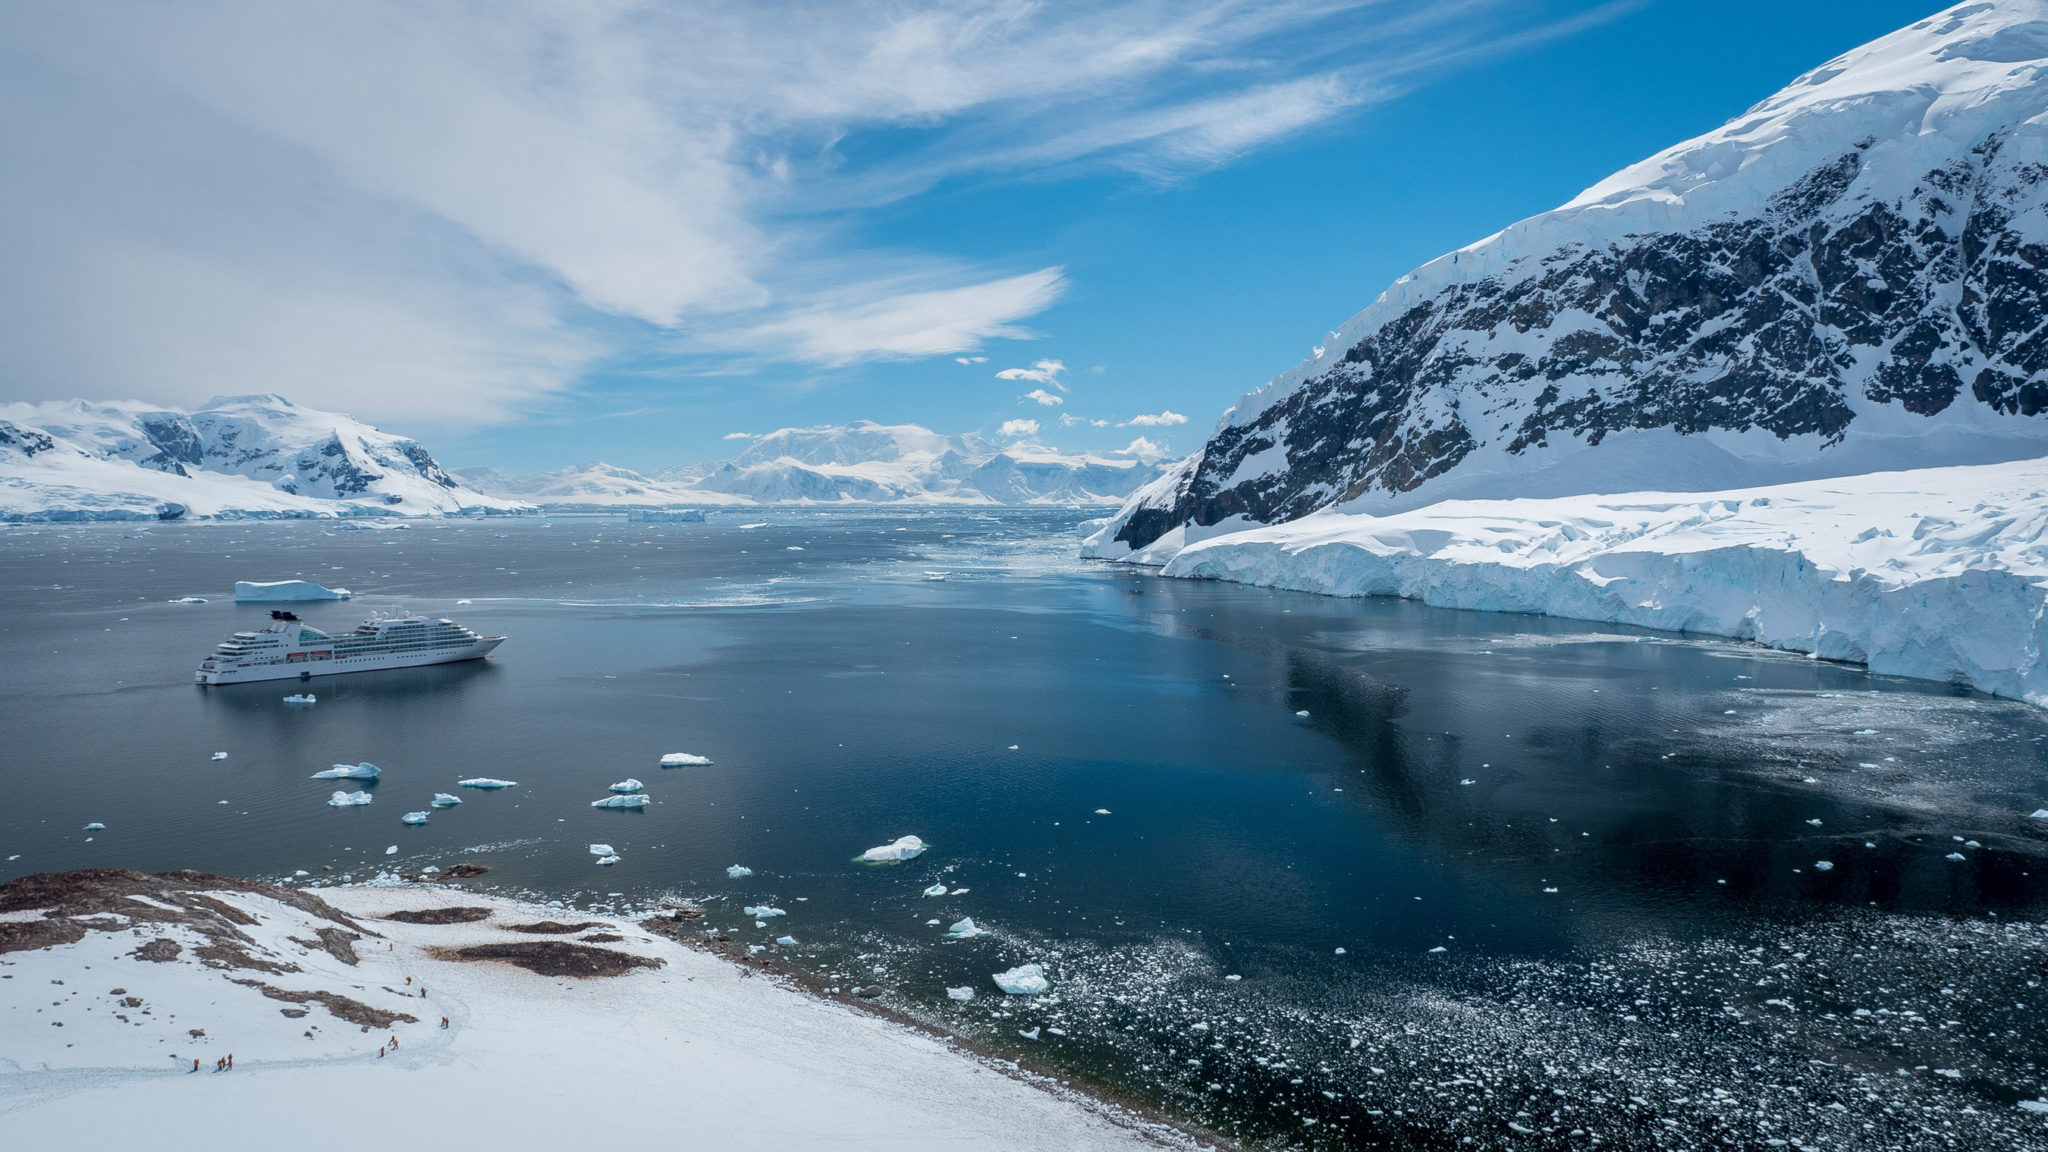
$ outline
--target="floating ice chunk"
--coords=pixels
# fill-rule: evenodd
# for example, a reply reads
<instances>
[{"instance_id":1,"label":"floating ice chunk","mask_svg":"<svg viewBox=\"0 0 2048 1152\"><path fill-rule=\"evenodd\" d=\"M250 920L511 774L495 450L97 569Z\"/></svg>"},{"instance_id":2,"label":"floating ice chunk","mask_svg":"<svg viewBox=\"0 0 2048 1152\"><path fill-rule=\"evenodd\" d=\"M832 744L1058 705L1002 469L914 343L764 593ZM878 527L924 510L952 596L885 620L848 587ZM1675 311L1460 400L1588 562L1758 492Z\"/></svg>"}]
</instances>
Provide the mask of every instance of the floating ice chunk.
<instances>
[{"instance_id":1,"label":"floating ice chunk","mask_svg":"<svg viewBox=\"0 0 2048 1152\"><path fill-rule=\"evenodd\" d=\"M1028 1040L1036 1041L1040 1038L1041 1032L1041 1027L1034 1027L1028 1030L1018 1029L1018 1034L1022 1037Z\"/></svg>"},{"instance_id":2,"label":"floating ice chunk","mask_svg":"<svg viewBox=\"0 0 2048 1152\"><path fill-rule=\"evenodd\" d=\"M1555 894L1559 892L1559 887L1544 887L1543 892L1547 894Z\"/></svg>"},{"instance_id":3,"label":"floating ice chunk","mask_svg":"<svg viewBox=\"0 0 2048 1152\"><path fill-rule=\"evenodd\" d=\"M602 856L614 854L615 850L611 845L603 843L595 843L588 845L588 852L593 856Z\"/></svg>"},{"instance_id":4,"label":"floating ice chunk","mask_svg":"<svg viewBox=\"0 0 2048 1152\"><path fill-rule=\"evenodd\" d=\"M971 891L971 889L964 887L955 887L949 894L954 896L965 894Z\"/></svg>"},{"instance_id":5,"label":"floating ice chunk","mask_svg":"<svg viewBox=\"0 0 2048 1152\"><path fill-rule=\"evenodd\" d=\"M1967 859L1962 853L1953 852L1946 855L1945 859L1954 862L1965 862Z\"/></svg>"},{"instance_id":6,"label":"floating ice chunk","mask_svg":"<svg viewBox=\"0 0 2048 1152\"><path fill-rule=\"evenodd\" d=\"M428 811L416 811L403 814L401 818L402 823L409 826L419 826L427 823L429 815Z\"/></svg>"},{"instance_id":7,"label":"floating ice chunk","mask_svg":"<svg viewBox=\"0 0 2048 1152\"><path fill-rule=\"evenodd\" d=\"M628 795L614 795L591 803L591 807L621 809L635 809L646 807L652 800L644 794L630 794Z\"/></svg>"},{"instance_id":8,"label":"floating ice chunk","mask_svg":"<svg viewBox=\"0 0 2048 1152\"><path fill-rule=\"evenodd\" d=\"M934 884L923 891L922 895L928 897L943 896L947 894L947 890L945 884Z\"/></svg>"},{"instance_id":9,"label":"floating ice chunk","mask_svg":"<svg viewBox=\"0 0 2048 1152\"><path fill-rule=\"evenodd\" d=\"M458 796L440 792L435 792L431 805L436 808L446 808L459 805L463 802Z\"/></svg>"},{"instance_id":10,"label":"floating ice chunk","mask_svg":"<svg viewBox=\"0 0 2048 1152\"><path fill-rule=\"evenodd\" d=\"M1969 840L1965 842L1965 847L1973 849L1977 849L1982 847L1980 842L1973 840Z\"/></svg>"},{"instance_id":11,"label":"floating ice chunk","mask_svg":"<svg viewBox=\"0 0 2048 1152\"><path fill-rule=\"evenodd\" d=\"M736 879L742 878L753 875L753 870L749 868L735 864L727 868L726 872L729 878Z\"/></svg>"},{"instance_id":12,"label":"floating ice chunk","mask_svg":"<svg viewBox=\"0 0 2048 1152\"><path fill-rule=\"evenodd\" d=\"M1878 735L1878 730L1870 727L1865 729L1857 730L1854 734L1859 736L1870 735Z\"/></svg>"},{"instance_id":13,"label":"floating ice chunk","mask_svg":"<svg viewBox=\"0 0 2048 1152\"><path fill-rule=\"evenodd\" d=\"M332 795L327 803L331 806L337 807L366 805L371 803L373 798L368 792L359 790L353 793L348 793L337 790Z\"/></svg>"},{"instance_id":14,"label":"floating ice chunk","mask_svg":"<svg viewBox=\"0 0 2048 1152\"><path fill-rule=\"evenodd\" d=\"M1430 954L1446 953L1448 951L1446 946L1436 946L1429 950Z\"/></svg>"},{"instance_id":15,"label":"floating ice chunk","mask_svg":"<svg viewBox=\"0 0 2048 1152\"><path fill-rule=\"evenodd\" d=\"M1095 814L1104 815L1112 814L1111 811L1105 808L1099 808L1095 810Z\"/></svg>"},{"instance_id":16,"label":"floating ice chunk","mask_svg":"<svg viewBox=\"0 0 2048 1152\"><path fill-rule=\"evenodd\" d=\"M616 854L612 854L597 858L596 863L603 866L612 866L620 862L622 858Z\"/></svg>"},{"instance_id":17,"label":"floating ice chunk","mask_svg":"<svg viewBox=\"0 0 2048 1152\"><path fill-rule=\"evenodd\" d=\"M1306 710L1299 710L1294 713L1298 718L1307 718L1310 716L1310 712Z\"/></svg>"},{"instance_id":18,"label":"floating ice chunk","mask_svg":"<svg viewBox=\"0 0 2048 1152\"><path fill-rule=\"evenodd\" d=\"M170 600L171 603L188 604L203 604L208 602L207 598L192 596L187 596Z\"/></svg>"},{"instance_id":19,"label":"floating ice chunk","mask_svg":"<svg viewBox=\"0 0 2048 1152\"><path fill-rule=\"evenodd\" d=\"M611 792L625 794L641 792L645 786L641 782L634 778L627 779L608 786Z\"/></svg>"},{"instance_id":20,"label":"floating ice chunk","mask_svg":"<svg viewBox=\"0 0 2048 1152\"><path fill-rule=\"evenodd\" d=\"M302 877L310 875L310 871L299 869L292 874L296 877Z\"/></svg>"},{"instance_id":21,"label":"floating ice chunk","mask_svg":"<svg viewBox=\"0 0 2048 1152\"><path fill-rule=\"evenodd\" d=\"M701 766L710 765L714 762L707 757L695 754L680 752L674 752L662 755L659 762L661 767L668 768L687 766Z\"/></svg>"},{"instance_id":22,"label":"floating ice chunk","mask_svg":"<svg viewBox=\"0 0 2048 1152\"><path fill-rule=\"evenodd\" d=\"M787 935L776 938L776 944L783 947L793 947L798 944L794 937Z\"/></svg>"},{"instance_id":23,"label":"floating ice chunk","mask_svg":"<svg viewBox=\"0 0 2048 1152\"><path fill-rule=\"evenodd\" d=\"M212 754L211 759L214 761L221 761L228 758L228 754L224 751L220 751Z\"/></svg>"},{"instance_id":24,"label":"floating ice chunk","mask_svg":"<svg viewBox=\"0 0 2048 1152\"><path fill-rule=\"evenodd\" d=\"M472 601L468 599L460 599L455 602L459 606L471 605Z\"/></svg>"},{"instance_id":25,"label":"floating ice chunk","mask_svg":"<svg viewBox=\"0 0 2048 1152\"><path fill-rule=\"evenodd\" d=\"M975 989L971 986L950 987L950 986L945 989L949 999L961 1002L972 1001L975 996Z\"/></svg>"},{"instance_id":26,"label":"floating ice chunk","mask_svg":"<svg viewBox=\"0 0 2048 1152\"><path fill-rule=\"evenodd\" d=\"M104 830L106 826L100 822L91 822L84 826L83 830L90 831L95 831Z\"/></svg>"},{"instance_id":27,"label":"floating ice chunk","mask_svg":"<svg viewBox=\"0 0 2048 1152\"><path fill-rule=\"evenodd\" d=\"M235 601L240 602L297 602L349 599L353 592L344 588L330 589L313 582L302 580L287 580L270 582L237 581L235 585Z\"/></svg>"},{"instance_id":28,"label":"floating ice chunk","mask_svg":"<svg viewBox=\"0 0 2048 1152\"><path fill-rule=\"evenodd\" d=\"M283 696L282 701L288 704L296 704L309 705L317 703L317 698L314 694L306 693Z\"/></svg>"},{"instance_id":29,"label":"floating ice chunk","mask_svg":"<svg viewBox=\"0 0 2048 1152\"><path fill-rule=\"evenodd\" d=\"M388 856L397 854L399 850L398 845L394 844L389 846L385 849L384 854Z\"/></svg>"},{"instance_id":30,"label":"floating ice chunk","mask_svg":"<svg viewBox=\"0 0 2048 1152\"><path fill-rule=\"evenodd\" d=\"M421 870L423 875L428 875L437 874L441 871L438 866L429 865Z\"/></svg>"},{"instance_id":31,"label":"floating ice chunk","mask_svg":"<svg viewBox=\"0 0 2048 1152\"><path fill-rule=\"evenodd\" d=\"M1347 949L1343 947L1336 947L1334 950L1334 955L1347 955Z\"/></svg>"},{"instance_id":32,"label":"floating ice chunk","mask_svg":"<svg viewBox=\"0 0 2048 1152\"><path fill-rule=\"evenodd\" d=\"M859 859L869 862L888 862L909 860L923 853L928 846L916 835L906 835L890 844L868 849Z\"/></svg>"},{"instance_id":33,"label":"floating ice chunk","mask_svg":"<svg viewBox=\"0 0 2048 1152\"><path fill-rule=\"evenodd\" d=\"M1223 978L1228 982L1239 982L1242 980L1242 976L1238 974L1228 974Z\"/></svg>"},{"instance_id":34,"label":"floating ice chunk","mask_svg":"<svg viewBox=\"0 0 2048 1152\"><path fill-rule=\"evenodd\" d=\"M1816 871L1831 871L1834 867L1833 862L1826 860L1815 861L1813 866Z\"/></svg>"},{"instance_id":35,"label":"floating ice chunk","mask_svg":"<svg viewBox=\"0 0 2048 1152\"><path fill-rule=\"evenodd\" d=\"M1822 825L1823 821L1818 818L1812 818L1805 821L1808 825L1818 827Z\"/></svg>"},{"instance_id":36,"label":"floating ice chunk","mask_svg":"<svg viewBox=\"0 0 2048 1152\"><path fill-rule=\"evenodd\" d=\"M2017 1102L2018 1107L2031 1113L2040 1114L2048 1114L2048 1100L2022 1100Z\"/></svg>"},{"instance_id":37,"label":"floating ice chunk","mask_svg":"<svg viewBox=\"0 0 2048 1152\"><path fill-rule=\"evenodd\" d=\"M759 920L765 920L773 917L787 915L786 911L765 904L757 906L747 906L743 908L744 913Z\"/></svg>"},{"instance_id":38,"label":"floating ice chunk","mask_svg":"<svg viewBox=\"0 0 2048 1152\"><path fill-rule=\"evenodd\" d=\"M1007 994L1020 995L1036 995L1044 992L1050 987L1041 965L1033 963L1019 966L993 975L994 982Z\"/></svg>"},{"instance_id":39,"label":"floating ice chunk","mask_svg":"<svg viewBox=\"0 0 2048 1152\"><path fill-rule=\"evenodd\" d=\"M951 926L946 934L947 938L958 939L968 939L987 934L987 930L977 925L970 916L957 922Z\"/></svg>"},{"instance_id":40,"label":"floating ice chunk","mask_svg":"<svg viewBox=\"0 0 2048 1152\"><path fill-rule=\"evenodd\" d=\"M1462 778L1459 782L1460 786L1470 786L1476 783L1476 781L1470 778Z\"/></svg>"},{"instance_id":41,"label":"floating ice chunk","mask_svg":"<svg viewBox=\"0 0 2048 1152\"><path fill-rule=\"evenodd\" d=\"M1020 746L1015 744L1008 746L1008 750L1019 750Z\"/></svg>"},{"instance_id":42,"label":"floating ice chunk","mask_svg":"<svg viewBox=\"0 0 2048 1152\"><path fill-rule=\"evenodd\" d=\"M2042 808L2036 810L2029 815L2029 819L2039 819L2048 820L2048 808Z\"/></svg>"},{"instance_id":43,"label":"floating ice chunk","mask_svg":"<svg viewBox=\"0 0 2048 1152\"><path fill-rule=\"evenodd\" d=\"M311 778L316 779L377 779L381 774L381 769L365 761L356 765L336 764L332 768L313 774Z\"/></svg>"},{"instance_id":44,"label":"floating ice chunk","mask_svg":"<svg viewBox=\"0 0 2048 1152\"><path fill-rule=\"evenodd\" d=\"M463 787L487 790L496 790L516 786L517 782L506 780L483 777L478 777L458 781L458 786Z\"/></svg>"}]
</instances>

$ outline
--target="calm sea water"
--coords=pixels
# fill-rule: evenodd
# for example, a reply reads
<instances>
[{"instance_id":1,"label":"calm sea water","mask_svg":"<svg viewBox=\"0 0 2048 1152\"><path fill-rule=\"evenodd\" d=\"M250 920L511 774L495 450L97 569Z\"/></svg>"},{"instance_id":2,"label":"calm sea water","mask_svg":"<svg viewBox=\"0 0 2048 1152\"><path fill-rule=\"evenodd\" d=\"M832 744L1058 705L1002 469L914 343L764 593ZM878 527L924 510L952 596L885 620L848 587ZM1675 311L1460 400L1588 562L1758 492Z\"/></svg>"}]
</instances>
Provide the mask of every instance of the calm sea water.
<instances>
[{"instance_id":1,"label":"calm sea water","mask_svg":"<svg viewBox=\"0 0 2048 1152\"><path fill-rule=\"evenodd\" d=\"M308 523L33 526L0 533L0 878L82 867L180 868L328 881L470 859L491 866L485 885L583 906L625 909L665 896L704 900L709 920L821 974L1032 1062L1246 1142L1375 1146L1609 1145L1910 1147L1934 1136L1995 1148L2048 1137L2019 1101L2042 1092L2043 908L2048 719L2034 708L1748 647L1576 623L1178 581L1074 559L1073 516L1056 512L773 513L683 525L566 517L343 532ZM355 588L355 601L304 606L303 617L331 630L402 607L511 637L487 663L312 680L314 707L284 705L296 682L198 689L190 670L218 639L267 615L230 598L234 580L297 577ZM365 759L385 769L368 808L333 809L315 770ZM1001 996L989 974L1026 961L1047 966L1055 992L1031 1002ZM853 856L911 832L934 846L908 865L861 867ZM655 800L641 813L588 807L628 776ZM419 828L398 822L439 790L466 800ZM672 750L712 756L711 768L659 769ZM943 928L966 915L992 934L947 942ZM453 787L480 774L519 781L496 794ZM739 907L761 901L788 911L761 929ZM590 843L613 845L623 862L596 867Z\"/></svg>"}]
</instances>

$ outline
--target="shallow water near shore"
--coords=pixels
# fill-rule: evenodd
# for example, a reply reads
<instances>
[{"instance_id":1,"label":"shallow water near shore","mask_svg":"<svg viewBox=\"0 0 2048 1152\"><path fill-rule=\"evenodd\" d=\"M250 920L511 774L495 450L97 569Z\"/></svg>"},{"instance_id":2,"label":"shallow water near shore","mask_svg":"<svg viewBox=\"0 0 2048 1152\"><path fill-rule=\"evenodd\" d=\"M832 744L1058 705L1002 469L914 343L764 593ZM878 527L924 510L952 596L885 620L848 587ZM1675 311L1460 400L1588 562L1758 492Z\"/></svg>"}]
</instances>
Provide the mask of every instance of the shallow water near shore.
<instances>
[{"instance_id":1,"label":"shallow water near shore","mask_svg":"<svg viewBox=\"0 0 2048 1152\"><path fill-rule=\"evenodd\" d=\"M2048 717L2028 706L1725 642L1577 623L1179 581L1075 559L1072 513L756 511L686 525L575 517L423 523L384 532L295 523L36 526L0 530L0 858L0 878L80 867L178 868L319 882L470 860L493 869L478 884L592 908L697 899L708 924L964 1035L1248 1143L1426 1147L1839 1145L2021 1147L2048 1137L2042 1116L2019 1106L2043 1093L2048 819ZM200 690L190 670L214 643L267 613L230 602L233 581L297 578L355 588L355 601L302 606L301 616L330 630L401 607L510 637L489 662ZM368 807L335 810L314 771L366 759L384 768ZM1053 978L1047 997L1003 997L990 974L1035 961ZM909 863L865 866L852 858L911 832L933 846ZM654 800L640 813L588 807L631 776ZM473 775L520 782L492 794L453 786ZM465 801L408 828L437 791ZM658 768L676 750L711 756L710 767ZM990 934L944 940L962 916ZM596 866L592 843L612 845L621 863Z\"/></svg>"}]
</instances>

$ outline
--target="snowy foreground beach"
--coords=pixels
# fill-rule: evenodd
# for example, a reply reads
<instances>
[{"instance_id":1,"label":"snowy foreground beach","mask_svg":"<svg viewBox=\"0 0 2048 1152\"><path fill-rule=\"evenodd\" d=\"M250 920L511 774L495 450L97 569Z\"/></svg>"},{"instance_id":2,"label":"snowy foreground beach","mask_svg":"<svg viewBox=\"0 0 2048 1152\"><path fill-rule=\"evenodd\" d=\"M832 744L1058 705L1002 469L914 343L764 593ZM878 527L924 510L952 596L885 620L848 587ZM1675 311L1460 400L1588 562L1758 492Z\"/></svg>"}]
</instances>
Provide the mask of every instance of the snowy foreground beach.
<instances>
[{"instance_id":1,"label":"snowy foreground beach","mask_svg":"<svg viewBox=\"0 0 2048 1152\"><path fill-rule=\"evenodd\" d=\"M1188 545L1165 563L1166 575L1215 579L1345 596L1401 596L1441 607L1534 613L1736 638L1867 666L1874 672L1949 681L2048 707L2048 460L2001 464L1893 472L1718 492L1597 495L1515 500L1451 500L1388 516L1316 514L1289 523L1228 533Z\"/></svg>"},{"instance_id":2,"label":"snowy foreground beach","mask_svg":"<svg viewBox=\"0 0 2048 1152\"><path fill-rule=\"evenodd\" d=\"M809 995L663 937L646 926L421 884L298 891L202 874L101 871L35 875L0 887L0 1145L21 1148L126 1147L172 1150L609 1147L1070 1149L1193 1146L1181 1137L1075 1096L1038 1087L917 1031ZM214 1071L232 1053L233 1071Z\"/></svg>"}]
</instances>

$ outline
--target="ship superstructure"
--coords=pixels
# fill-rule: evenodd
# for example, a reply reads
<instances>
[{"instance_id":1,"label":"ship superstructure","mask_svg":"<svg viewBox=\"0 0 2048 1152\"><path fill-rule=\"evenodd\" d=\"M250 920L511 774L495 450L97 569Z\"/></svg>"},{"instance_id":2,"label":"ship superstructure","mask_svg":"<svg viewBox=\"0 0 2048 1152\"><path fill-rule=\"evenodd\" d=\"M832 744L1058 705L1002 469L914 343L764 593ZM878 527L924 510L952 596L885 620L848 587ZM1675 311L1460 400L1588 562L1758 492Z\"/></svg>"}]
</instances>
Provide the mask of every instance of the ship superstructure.
<instances>
[{"instance_id":1,"label":"ship superstructure","mask_svg":"<svg viewBox=\"0 0 2048 1152\"><path fill-rule=\"evenodd\" d=\"M482 658L504 641L504 636L484 636L444 618L409 616L367 619L351 632L333 635L304 623L291 611L272 611L272 623L262 630L236 632L201 663L194 676L197 683L210 685L274 679L303 679L315 676L426 665Z\"/></svg>"}]
</instances>

